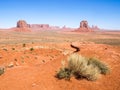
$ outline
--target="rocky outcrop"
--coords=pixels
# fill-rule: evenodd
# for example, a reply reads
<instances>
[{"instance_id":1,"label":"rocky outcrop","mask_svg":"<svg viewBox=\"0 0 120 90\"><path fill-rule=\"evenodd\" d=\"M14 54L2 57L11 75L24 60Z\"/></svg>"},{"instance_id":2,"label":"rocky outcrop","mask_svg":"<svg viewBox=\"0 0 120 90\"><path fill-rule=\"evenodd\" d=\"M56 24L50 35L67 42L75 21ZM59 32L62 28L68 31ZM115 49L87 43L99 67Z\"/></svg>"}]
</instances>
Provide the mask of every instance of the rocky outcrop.
<instances>
[{"instance_id":1,"label":"rocky outcrop","mask_svg":"<svg viewBox=\"0 0 120 90\"><path fill-rule=\"evenodd\" d=\"M49 30L60 30L60 27L56 26L51 26L48 24L29 24L29 27L34 31Z\"/></svg>"},{"instance_id":2,"label":"rocky outcrop","mask_svg":"<svg viewBox=\"0 0 120 90\"><path fill-rule=\"evenodd\" d=\"M74 31L85 32L89 32L93 31L89 26L87 21L85 20L84 20L80 22L80 27L76 30Z\"/></svg>"},{"instance_id":3,"label":"rocky outcrop","mask_svg":"<svg viewBox=\"0 0 120 90\"><path fill-rule=\"evenodd\" d=\"M99 26L95 26L93 24L91 29L95 31L99 30L101 29L97 27Z\"/></svg>"},{"instance_id":4,"label":"rocky outcrop","mask_svg":"<svg viewBox=\"0 0 120 90\"><path fill-rule=\"evenodd\" d=\"M30 28L49 28L49 24L30 24L30 26L29 24Z\"/></svg>"},{"instance_id":5,"label":"rocky outcrop","mask_svg":"<svg viewBox=\"0 0 120 90\"><path fill-rule=\"evenodd\" d=\"M22 31L20 32L25 31L35 31L48 30L60 30L62 29L58 26L51 26L48 24L27 24L26 21L22 20L19 20L17 23L17 27L16 31Z\"/></svg>"},{"instance_id":6,"label":"rocky outcrop","mask_svg":"<svg viewBox=\"0 0 120 90\"><path fill-rule=\"evenodd\" d=\"M88 22L84 20L80 22L80 28L87 29L89 29Z\"/></svg>"},{"instance_id":7,"label":"rocky outcrop","mask_svg":"<svg viewBox=\"0 0 120 90\"><path fill-rule=\"evenodd\" d=\"M17 28L29 28L28 24L25 22L27 21L21 20L20 19L17 23Z\"/></svg>"},{"instance_id":8,"label":"rocky outcrop","mask_svg":"<svg viewBox=\"0 0 120 90\"><path fill-rule=\"evenodd\" d=\"M62 29L58 26L50 26L50 29L53 30L59 30Z\"/></svg>"},{"instance_id":9,"label":"rocky outcrop","mask_svg":"<svg viewBox=\"0 0 120 90\"><path fill-rule=\"evenodd\" d=\"M27 25L26 21L22 20L19 20L17 23L17 25L15 31L23 32L27 32L31 31L28 24Z\"/></svg>"}]
</instances>

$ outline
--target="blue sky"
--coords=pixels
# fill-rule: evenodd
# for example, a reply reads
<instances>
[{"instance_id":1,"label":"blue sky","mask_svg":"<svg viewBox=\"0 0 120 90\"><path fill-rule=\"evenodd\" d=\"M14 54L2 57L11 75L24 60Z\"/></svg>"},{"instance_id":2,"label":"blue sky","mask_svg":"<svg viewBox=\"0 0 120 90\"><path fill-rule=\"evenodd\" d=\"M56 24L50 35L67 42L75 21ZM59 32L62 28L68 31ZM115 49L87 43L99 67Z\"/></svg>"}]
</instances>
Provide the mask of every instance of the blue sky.
<instances>
[{"instance_id":1,"label":"blue sky","mask_svg":"<svg viewBox=\"0 0 120 90\"><path fill-rule=\"evenodd\" d=\"M21 19L27 21L27 23L34 24L43 24L41 23L53 25L62 26L66 25L68 27L79 27L79 24L81 20L86 20L88 21L90 26L92 25L96 25L100 27L100 28L109 29L119 29L120 31L120 0L0 0L0 28L7 28L16 26L16 22Z\"/></svg>"}]
</instances>

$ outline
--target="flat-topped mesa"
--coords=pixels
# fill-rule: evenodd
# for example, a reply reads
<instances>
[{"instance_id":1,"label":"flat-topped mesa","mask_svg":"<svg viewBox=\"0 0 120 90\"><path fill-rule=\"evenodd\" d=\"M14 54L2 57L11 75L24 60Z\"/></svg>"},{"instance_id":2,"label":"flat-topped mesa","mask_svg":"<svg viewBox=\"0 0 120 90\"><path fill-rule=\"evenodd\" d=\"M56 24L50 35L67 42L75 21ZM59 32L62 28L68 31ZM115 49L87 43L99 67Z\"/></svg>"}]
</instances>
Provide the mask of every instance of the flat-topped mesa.
<instances>
[{"instance_id":1,"label":"flat-topped mesa","mask_svg":"<svg viewBox=\"0 0 120 90\"><path fill-rule=\"evenodd\" d=\"M48 24L29 24L29 27L34 31L47 30L59 30L60 28L61 27L55 26L51 26Z\"/></svg>"},{"instance_id":2,"label":"flat-topped mesa","mask_svg":"<svg viewBox=\"0 0 120 90\"><path fill-rule=\"evenodd\" d=\"M30 28L49 28L49 24L30 24Z\"/></svg>"},{"instance_id":3,"label":"flat-topped mesa","mask_svg":"<svg viewBox=\"0 0 120 90\"><path fill-rule=\"evenodd\" d=\"M29 24L29 28L33 31L38 31L45 30L49 30L50 28L49 24Z\"/></svg>"}]
</instances>

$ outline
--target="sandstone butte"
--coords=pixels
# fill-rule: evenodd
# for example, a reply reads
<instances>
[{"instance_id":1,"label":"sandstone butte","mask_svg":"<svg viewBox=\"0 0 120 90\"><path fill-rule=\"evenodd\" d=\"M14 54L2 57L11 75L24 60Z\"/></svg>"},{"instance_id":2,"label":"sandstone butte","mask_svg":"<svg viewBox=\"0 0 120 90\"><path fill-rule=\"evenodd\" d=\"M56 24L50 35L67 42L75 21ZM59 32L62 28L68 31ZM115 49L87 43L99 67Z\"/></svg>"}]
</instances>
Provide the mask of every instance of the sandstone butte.
<instances>
[{"instance_id":1,"label":"sandstone butte","mask_svg":"<svg viewBox=\"0 0 120 90\"><path fill-rule=\"evenodd\" d=\"M45 30L62 30L62 31L66 30L71 31L71 30L75 32L91 32L95 31L100 30L98 27L93 25L91 28L88 24L88 21L84 20L80 22L80 24L79 28L75 29L71 28L66 28L68 27L64 26L61 28L58 26L51 26L48 24L29 24L24 20L19 20L17 23L16 28L12 28L13 31L24 32L38 31Z\"/></svg>"},{"instance_id":2,"label":"sandstone butte","mask_svg":"<svg viewBox=\"0 0 120 90\"><path fill-rule=\"evenodd\" d=\"M11 28L14 30L12 31L25 32L30 32L31 30L29 27L29 26L25 20L19 20L17 23L16 28Z\"/></svg>"},{"instance_id":3,"label":"sandstone butte","mask_svg":"<svg viewBox=\"0 0 120 90\"><path fill-rule=\"evenodd\" d=\"M97 27L99 26L96 26L92 25L92 27L89 26L88 21L84 20L80 22L80 24L79 28L74 31L81 32L92 32L100 30L101 29Z\"/></svg>"}]
</instances>

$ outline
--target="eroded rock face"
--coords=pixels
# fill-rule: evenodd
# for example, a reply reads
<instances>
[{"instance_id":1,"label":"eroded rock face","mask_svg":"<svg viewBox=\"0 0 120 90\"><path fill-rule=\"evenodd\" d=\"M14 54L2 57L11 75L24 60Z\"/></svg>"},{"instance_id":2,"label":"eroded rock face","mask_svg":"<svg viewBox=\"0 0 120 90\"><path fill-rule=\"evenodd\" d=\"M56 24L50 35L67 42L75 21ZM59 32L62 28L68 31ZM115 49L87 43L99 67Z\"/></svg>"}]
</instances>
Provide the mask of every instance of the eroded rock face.
<instances>
[{"instance_id":1,"label":"eroded rock face","mask_svg":"<svg viewBox=\"0 0 120 90\"><path fill-rule=\"evenodd\" d=\"M17 23L17 25L15 29L14 30L14 31L23 32L30 32L32 30L28 27L30 26L26 23L27 22L23 20L19 20Z\"/></svg>"},{"instance_id":2,"label":"eroded rock face","mask_svg":"<svg viewBox=\"0 0 120 90\"><path fill-rule=\"evenodd\" d=\"M27 21L21 20L20 19L17 23L17 28L29 28L28 24L25 22Z\"/></svg>"},{"instance_id":3,"label":"eroded rock face","mask_svg":"<svg viewBox=\"0 0 120 90\"><path fill-rule=\"evenodd\" d=\"M75 31L84 32L88 32L93 31L89 26L87 21L85 20L84 20L80 22L80 27Z\"/></svg>"},{"instance_id":4,"label":"eroded rock face","mask_svg":"<svg viewBox=\"0 0 120 90\"><path fill-rule=\"evenodd\" d=\"M97 27L99 26L95 26L93 24L91 29L95 31L99 30L101 29Z\"/></svg>"},{"instance_id":5,"label":"eroded rock face","mask_svg":"<svg viewBox=\"0 0 120 90\"><path fill-rule=\"evenodd\" d=\"M89 28L88 23L88 22L84 20L80 22L80 28L83 28L88 29Z\"/></svg>"},{"instance_id":6,"label":"eroded rock face","mask_svg":"<svg viewBox=\"0 0 120 90\"><path fill-rule=\"evenodd\" d=\"M49 24L30 24L30 28L49 28Z\"/></svg>"},{"instance_id":7,"label":"eroded rock face","mask_svg":"<svg viewBox=\"0 0 120 90\"><path fill-rule=\"evenodd\" d=\"M28 24L31 29L35 31L46 30L59 30L60 28L61 27L55 26L51 26L48 24Z\"/></svg>"}]
</instances>

